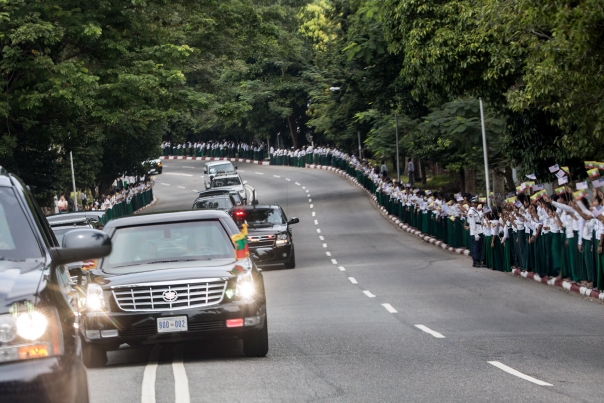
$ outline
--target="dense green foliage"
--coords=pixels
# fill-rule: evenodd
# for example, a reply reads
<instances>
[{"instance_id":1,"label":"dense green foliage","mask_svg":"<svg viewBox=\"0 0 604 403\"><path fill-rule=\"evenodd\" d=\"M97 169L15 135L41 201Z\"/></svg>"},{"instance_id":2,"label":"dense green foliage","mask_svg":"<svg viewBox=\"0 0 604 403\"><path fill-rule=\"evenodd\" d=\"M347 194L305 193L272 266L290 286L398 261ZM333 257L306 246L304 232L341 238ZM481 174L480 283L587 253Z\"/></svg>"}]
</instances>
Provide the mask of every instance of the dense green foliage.
<instances>
[{"instance_id":1,"label":"dense green foliage","mask_svg":"<svg viewBox=\"0 0 604 403\"><path fill-rule=\"evenodd\" d=\"M584 159L603 160L604 81L601 69L604 64L604 3L599 0L534 2L529 0L199 0L0 0L0 81L3 93L0 102L0 164L23 177L44 204L70 185L69 152L73 153L78 187L104 191L119 173L140 172L141 162L158 154L161 140L176 142L217 139L276 142L297 147L306 144L306 134L313 134L315 142L334 145L356 154L358 132L367 156L392 160L395 153L395 113L398 117L400 154L458 172L482 167L478 97L485 100L490 159L493 168L515 167L541 175L553 163L568 164L578 173Z\"/></svg>"}]
</instances>

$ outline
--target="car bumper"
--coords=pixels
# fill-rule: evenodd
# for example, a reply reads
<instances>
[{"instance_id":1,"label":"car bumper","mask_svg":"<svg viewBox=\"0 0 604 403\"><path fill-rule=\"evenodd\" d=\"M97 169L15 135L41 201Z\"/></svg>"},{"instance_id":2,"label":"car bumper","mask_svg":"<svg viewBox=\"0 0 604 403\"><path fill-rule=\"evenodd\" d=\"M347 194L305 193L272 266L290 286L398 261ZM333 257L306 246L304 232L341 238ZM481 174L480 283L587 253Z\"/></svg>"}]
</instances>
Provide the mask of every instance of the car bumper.
<instances>
[{"instance_id":1,"label":"car bumper","mask_svg":"<svg viewBox=\"0 0 604 403\"><path fill-rule=\"evenodd\" d=\"M118 348L123 343L149 344L169 342L177 342L208 337L230 336L239 337L245 332L263 327L266 310L265 300L246 303L242 301L223 303L212 306L172 311L152 312L110 312L88 313L84 314L84 322L82 328L82 335L86 342L92 344L103 345L109 350ZM164 333L157 333L157 319L163 317L186 316L188 331L183 331ZM243 319L243 326L230 327L227 320Z\"/></svg>"},{"instance_id":2,"label":"car bumper","mask_svg":"<svg viewBox=\"0 0 604 403\"><path fill-rule=\"evenodd\" d=\"M285 245L281 246L263 247L252 247L248 245L250 254L253 258L254 262L259 265L265 265L282 264L286 263L290 260L290 256L292 252L292 243Z\"/></svg>"},{"instance_id":3,"label":"car bumper","mask_svg":"<svg viewBox=\"0 0 604 403\"><path fill-rule=\"evenodd\" d=\"M50 402L54 403L75 402L78 387L77 381L82 379L81 372L85 373L85 369L82 364L80 358L75 356L59 356L5 363L0 364L0 402Z\"/></svg>"}]
</instances>

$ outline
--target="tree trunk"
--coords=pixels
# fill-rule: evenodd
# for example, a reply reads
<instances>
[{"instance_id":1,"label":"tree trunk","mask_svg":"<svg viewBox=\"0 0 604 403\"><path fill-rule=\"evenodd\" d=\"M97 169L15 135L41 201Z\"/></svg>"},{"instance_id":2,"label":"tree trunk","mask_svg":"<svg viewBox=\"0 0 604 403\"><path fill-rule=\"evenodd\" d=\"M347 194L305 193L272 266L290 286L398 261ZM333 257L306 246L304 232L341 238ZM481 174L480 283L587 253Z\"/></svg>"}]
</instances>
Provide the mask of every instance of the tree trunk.
<instances>
[{"instance_id":1,"label":"tree trunk","mask_svg":"<svg viewBox=\"0 0 604 403\"><path fill-rule=\"evenodd\" d=\"M419 160L421 176L421 180L423 185L426 185L427 181L426 169L425 165L427 165L420 160Z\"/></svg>"},{"instance_id":2,"label":"tree trunk","mask_svg":"<svg viewBox=\"0 0 604 403\"><path fill-rule=\"evenodd\" d=\"M515 191L515 184L513 178L512 168L506 165L504 173L506 182L506 186L507 192L511 192Z\"/></svg>"},{"instance_id":3,"label":"tree trunk","mask_svg":"<svg viewBox=\"0 0 604 403\"><path fill-rule=\"evenodd\" d=\"M493 170L493 192L494 198L491 200L494 202L500 202L505 195L504 176L502 172L495 170Z\"/></svg>"},{"instance_id":4,"label":"tree trunk","mask_svg":"<svg viewBox=\"0 0 604 403\"><path fill-rule=\"evenodd\" d=\"M465 192L469 193L473 195L476 195L476 174L475 170L471 169L467 169L464 171L465 179Z\"/></svg>"},{"instance_id":5,"label":"tree trunk","mask_svg":"<svg viewBox=\"0 0 604 403\"><path fill-rule=\"evenodd\" d=\"M288 126L290 131L290 135L292 140L292 142L294 149L296 149L298 148L297 141L294 131L291 121L291 116L288 116L287 118Z\"/></svg>"}]
</instances>

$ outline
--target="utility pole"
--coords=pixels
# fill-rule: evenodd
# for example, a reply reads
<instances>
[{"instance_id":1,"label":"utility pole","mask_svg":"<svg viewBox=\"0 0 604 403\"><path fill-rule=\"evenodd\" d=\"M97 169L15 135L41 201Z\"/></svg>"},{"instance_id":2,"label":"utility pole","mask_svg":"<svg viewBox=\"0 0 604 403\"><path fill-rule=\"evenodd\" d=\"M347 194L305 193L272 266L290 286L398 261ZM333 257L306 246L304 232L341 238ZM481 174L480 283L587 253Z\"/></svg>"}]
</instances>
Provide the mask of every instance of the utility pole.
<instances>
[{"instance_id":1,"label":"utility pole","mask_svg":"<svg viewBox=\"0 0 604 403\"><path fill-rule=\"evenodd\" d=\"M73 161L72 151L70 151L71 169L72 177L72 181L74 196L74 211L78 211L77 198L74 170Z\"/></svg>"},{"instance_id":2,"label":"utility pole","mask_svg":"<svg viewBox=\"0 0 604 403\"><path fill-rule=\"evenodd\" d=\"M360 129L358 132L358 140L359 156L359 163L362 159L362 149L361 144Z\"/></svg>"},{"instance_id":3,"label":"utility pole","mask_svg":"<svg viewBox=\"0 0 604 403\"><path fill-rule=\"evenodd\" d=\"M397 174L397 180L400 184L400 172L399 155L399 151L398 122L398 116L397 112L395 112L395 116L396 134L396 154Z\"/></svg>"},{"instance_id":4,"label":"utility pole","mask_svg":"<svg viewBox=\"0 0 604 403\"><path fill-rule=\"evenodd\" d=\"M484 161L485 175L486 188L487 198L487 203L488 207L491 207L490 192L489 176L488 157L488 153L487 146L485 125L483 107L482 99L479 98L480 109L481 119L482 132L483 148Z\"/></svg>"}]
</instances>

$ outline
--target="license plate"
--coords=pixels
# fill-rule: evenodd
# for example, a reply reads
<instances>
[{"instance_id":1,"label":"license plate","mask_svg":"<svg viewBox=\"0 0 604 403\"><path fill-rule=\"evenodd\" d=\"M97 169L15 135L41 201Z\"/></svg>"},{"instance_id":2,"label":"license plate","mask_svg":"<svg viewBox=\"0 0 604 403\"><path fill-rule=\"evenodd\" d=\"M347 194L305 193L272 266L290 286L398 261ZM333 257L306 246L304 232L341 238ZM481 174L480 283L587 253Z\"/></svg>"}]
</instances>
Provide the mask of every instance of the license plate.
<instances>
[{"instance_id":1,"label":"license plate","mask_svg":"<svg viewBox=\"0 0 604 403\"><path fill-rule=\"evenodd\" d=\"M157 329L158 333L177 332L184 331L188 330L187 316L177 316L173 317L157 318Z\"/></svg>"}]
</instances>

